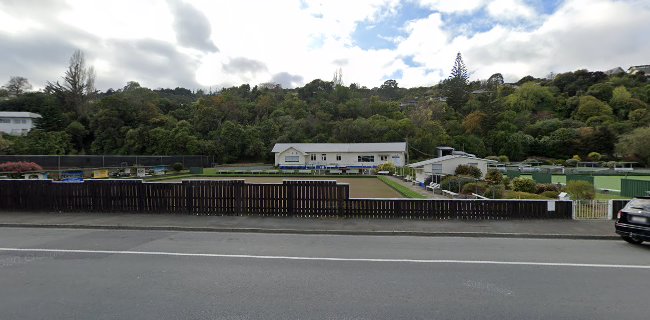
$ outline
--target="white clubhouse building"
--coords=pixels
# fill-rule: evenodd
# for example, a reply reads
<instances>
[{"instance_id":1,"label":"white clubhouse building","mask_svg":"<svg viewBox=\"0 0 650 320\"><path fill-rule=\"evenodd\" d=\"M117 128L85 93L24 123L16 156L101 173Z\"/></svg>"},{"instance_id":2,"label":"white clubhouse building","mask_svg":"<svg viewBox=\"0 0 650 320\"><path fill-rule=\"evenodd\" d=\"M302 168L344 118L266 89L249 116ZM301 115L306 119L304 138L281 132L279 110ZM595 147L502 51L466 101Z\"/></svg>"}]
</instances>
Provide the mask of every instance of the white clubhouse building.
<instances>
[{"instance_id":1,"label":"white clubhouse building","mask_svg":"<svg viewBox=\"0 0 650 320\"><path fill-rule=\"evenodd\" d=\"M407 147L406 142L396 142L394 143L276 143L272 150L275 155L275 165L282 169L367 169L374 168L381 164L390 162L398 166L405 166Z\"/></svg>"}]
</instances>

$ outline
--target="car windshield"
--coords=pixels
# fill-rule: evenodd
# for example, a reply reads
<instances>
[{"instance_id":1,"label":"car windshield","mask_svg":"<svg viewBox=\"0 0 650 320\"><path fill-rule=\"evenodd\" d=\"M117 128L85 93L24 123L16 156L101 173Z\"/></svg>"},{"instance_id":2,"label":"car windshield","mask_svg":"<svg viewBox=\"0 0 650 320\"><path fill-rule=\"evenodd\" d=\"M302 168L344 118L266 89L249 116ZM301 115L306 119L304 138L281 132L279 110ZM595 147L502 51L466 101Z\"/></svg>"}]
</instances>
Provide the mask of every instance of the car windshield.
<instances>
[{"instance_id":1,"label":"car windshield","mask_svg":"<svg viewBox=\"0 0 650 320\"><path fill-rule=\"evenodd\" d=\"M640 209L650 210L650 199L634 199L632 200L631 200L628 206L629 208Z\"/></svg>"}]
</instances>

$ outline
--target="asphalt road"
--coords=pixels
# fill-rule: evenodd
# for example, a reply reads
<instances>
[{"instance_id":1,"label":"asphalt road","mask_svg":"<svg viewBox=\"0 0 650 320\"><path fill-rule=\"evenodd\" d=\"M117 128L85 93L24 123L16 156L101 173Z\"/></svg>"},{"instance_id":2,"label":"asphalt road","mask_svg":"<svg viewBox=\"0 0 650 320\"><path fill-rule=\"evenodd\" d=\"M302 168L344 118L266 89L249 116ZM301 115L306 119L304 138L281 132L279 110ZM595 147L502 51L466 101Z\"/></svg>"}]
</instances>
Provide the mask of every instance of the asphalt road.
<instances>
[{"instance_id":1,"label":"asphalt road","mask_svg":"<svg viewBox=\"0 0 650 320\"><path fill-rule=\"evenodd\" d=\"M650 246L633 246L621 241L526 239L393 237L138 231L0 228L0 319L419 319L643 319L648 317L648 294L650 287Z\"/></svg>"}]
</instances>

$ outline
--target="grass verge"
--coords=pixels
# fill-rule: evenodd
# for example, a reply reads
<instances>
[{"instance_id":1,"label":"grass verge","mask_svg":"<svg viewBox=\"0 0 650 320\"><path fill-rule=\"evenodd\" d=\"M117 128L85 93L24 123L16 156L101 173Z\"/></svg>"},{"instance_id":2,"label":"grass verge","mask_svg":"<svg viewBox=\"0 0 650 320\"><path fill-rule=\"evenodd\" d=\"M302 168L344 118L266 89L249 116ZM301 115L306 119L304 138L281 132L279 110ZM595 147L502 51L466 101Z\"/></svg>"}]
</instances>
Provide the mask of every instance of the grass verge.
<instances>
[{"instance_id":1,"label":"grass verge","mask_svg":"<svg viewBox=\"0 0 650 320\"><path fill-rule=\"evenodd\" d=\"M377 178L399 193L403 196L407 198L422 199L426 198L426 197L394 181L387 177L383 176L377 176Z\"/></svg>"}]
</instances>

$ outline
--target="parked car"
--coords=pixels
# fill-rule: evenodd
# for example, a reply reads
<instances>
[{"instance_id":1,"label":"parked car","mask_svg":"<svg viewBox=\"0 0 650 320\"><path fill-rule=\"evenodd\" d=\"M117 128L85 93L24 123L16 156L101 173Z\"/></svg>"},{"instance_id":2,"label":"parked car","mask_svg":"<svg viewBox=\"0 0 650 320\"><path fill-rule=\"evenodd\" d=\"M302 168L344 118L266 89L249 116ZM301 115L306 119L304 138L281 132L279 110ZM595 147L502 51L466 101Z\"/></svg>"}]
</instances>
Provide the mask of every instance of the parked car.
<instances>
[{"instance_id":1,"label":"parked car","mask_svg":"<svg viewBox=\"0 0 650 320\"><path fill-rule=\"evenodd\" d=\"M644 197L638 197L628 202L626 206L618 212L617 219L615 226L616 233L618 234L626 241L633 244L639 244L645 241L650 241L650 196L646 196Z\"/></svg>"}]
</instances>

